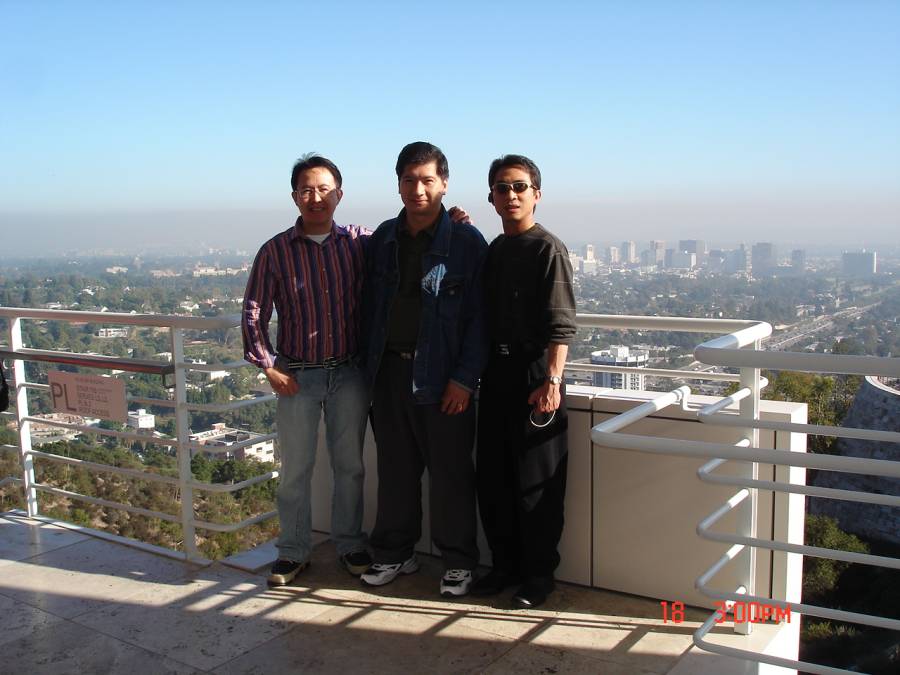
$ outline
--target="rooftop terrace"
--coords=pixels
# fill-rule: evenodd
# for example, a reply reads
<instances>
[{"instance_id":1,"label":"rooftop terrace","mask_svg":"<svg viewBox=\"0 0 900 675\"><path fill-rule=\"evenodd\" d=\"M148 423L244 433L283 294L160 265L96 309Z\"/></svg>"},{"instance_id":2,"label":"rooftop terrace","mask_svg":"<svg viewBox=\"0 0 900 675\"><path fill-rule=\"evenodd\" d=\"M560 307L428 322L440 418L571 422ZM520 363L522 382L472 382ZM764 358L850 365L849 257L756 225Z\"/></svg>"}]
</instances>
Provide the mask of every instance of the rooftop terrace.
<instances>
[{"instance_id":1,"label":"rooftop terrace","mask_svg":"<svg viewBox=\"0 0 900 675\"><path fill-rule=\"evenodd\" d=\"M581 673L621 675L745 672L737 660L705 653L692 646L691 636L709 612L687 608L684 623L663 623L660 605L654 600L562 583L543 609L530 611L512 610L508 598L444 602L436 592L441 569L439 559L422 555L422 570L380 589L365 588L337 565L331 544L320 534L310 568L288 587L267 588L264 572L239 571L224 561L201 567L94 537L87 533L8 513L0 515L0 642L4 673L265 673L278 672ZM736 638L727 623L713 630L722 641Z\"/></svg>"}]
</instances>

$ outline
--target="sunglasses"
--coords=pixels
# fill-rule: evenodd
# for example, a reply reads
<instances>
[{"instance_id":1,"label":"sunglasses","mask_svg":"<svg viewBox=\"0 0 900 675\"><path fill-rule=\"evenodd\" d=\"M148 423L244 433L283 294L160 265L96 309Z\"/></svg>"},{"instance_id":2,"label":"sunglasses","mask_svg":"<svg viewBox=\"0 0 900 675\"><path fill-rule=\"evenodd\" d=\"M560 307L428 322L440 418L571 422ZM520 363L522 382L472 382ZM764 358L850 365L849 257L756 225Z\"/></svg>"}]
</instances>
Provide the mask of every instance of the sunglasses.
<instances>
[{"instance_id":1,"label":"sunglasses","mask_svg":"<svg viewBox=\"0 0 900 675\"><path fill-rule=\"evenodd\" d=\"M515 181L517 182L510 183L498 182L493 185L491 189L498 194L504 195L510 192L511 190L517 194L521 194L530 188L535 187L524 181Z\"/></svg>"}]
</instances>

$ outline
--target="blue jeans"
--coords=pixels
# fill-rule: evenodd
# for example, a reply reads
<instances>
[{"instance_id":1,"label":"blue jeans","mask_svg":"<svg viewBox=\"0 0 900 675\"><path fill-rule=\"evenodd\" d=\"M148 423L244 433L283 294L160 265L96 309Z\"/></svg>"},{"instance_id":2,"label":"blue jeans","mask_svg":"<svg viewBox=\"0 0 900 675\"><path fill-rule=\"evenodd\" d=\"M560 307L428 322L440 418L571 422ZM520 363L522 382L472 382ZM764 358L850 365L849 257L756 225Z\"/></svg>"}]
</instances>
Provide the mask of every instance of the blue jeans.
<instances>
[{"instance_id":1,"label":"blue jeans","mask_svg":"<svg viewBox=\"0 0 900 675\"><path fill-rule=\"evenodd\" d=\"M369 406L369 397L363 373L355 364L349 363L333 369L320 368L290 371L300 387L296 396L279 396L276 418L281 459L281 476L277 496L277 503L281 529L277 544L280 558L301 562L308 560L311 550L311 480L316 456L319 420L324 410L327 449L330 457L334 481L332 500L331 536L339 555L366 548L366 537L362 530L364 469L362 453Z\"/></svg>"}]
</instances>

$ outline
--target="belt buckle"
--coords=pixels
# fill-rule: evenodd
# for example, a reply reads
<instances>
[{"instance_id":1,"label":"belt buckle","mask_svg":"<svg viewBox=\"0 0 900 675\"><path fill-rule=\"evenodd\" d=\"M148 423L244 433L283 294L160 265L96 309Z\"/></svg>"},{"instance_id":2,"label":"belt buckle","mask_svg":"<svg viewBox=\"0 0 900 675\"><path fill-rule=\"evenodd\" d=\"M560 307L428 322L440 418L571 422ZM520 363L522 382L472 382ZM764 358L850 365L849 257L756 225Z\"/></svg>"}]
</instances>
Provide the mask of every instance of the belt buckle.
<instances>
[{"instance_id":1,"label":"belt buckle","mask_svg":"<svg viewBox=\"0 0 900 675\"><path fill-rule=\"evenodd\" d=\"M324 359L320 365L325 369L332 369L336 368L340 364L339 360L334 357L330 357Z\"/></svg>"},{"instance_id":2,"label":"belt buckle","mask_svg":"<svg viewBox=\"0 0 900 675\"><path fill-rule=\"evenodd\" d=\"M497 344L497 350L498 354L504 356L510 356L510 344Z\"/></svg>"}]
</instances>

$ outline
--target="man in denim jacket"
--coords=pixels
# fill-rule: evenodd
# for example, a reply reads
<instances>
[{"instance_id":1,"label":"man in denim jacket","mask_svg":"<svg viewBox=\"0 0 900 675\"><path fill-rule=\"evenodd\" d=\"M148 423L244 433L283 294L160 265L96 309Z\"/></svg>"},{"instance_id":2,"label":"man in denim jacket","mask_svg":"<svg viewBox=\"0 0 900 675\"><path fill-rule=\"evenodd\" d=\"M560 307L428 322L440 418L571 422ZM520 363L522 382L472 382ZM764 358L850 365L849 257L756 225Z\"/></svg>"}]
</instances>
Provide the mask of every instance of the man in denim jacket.
<instances>
[{"instance_id":1,"label":"man in denim jacket","mask_svg":"<svg viewBox=\"0 0 900 675\"><path fill-rule=\"evenodd\" d=\"M421 535L421 476L428 468L431 530L434 543L441 551L446 569L439 588L445 597L466 595L477 560L474 469L472 457L475 429L473 394L487 359L487 340L483 313L482 264L488 247L481 233L470 224L452 224L442 204L449 175L446 158L439 148L423 141L404 146L396 165L400 193L404 206L398 217L384 222L370 238L364 294L362 338L365 342L366 370L374 389L373 425L377 446L379 487L376 524L370 539L376 561L361 577L368 585L383 585L419 569L413 550Z\"/></svg>"}]
</instances>

